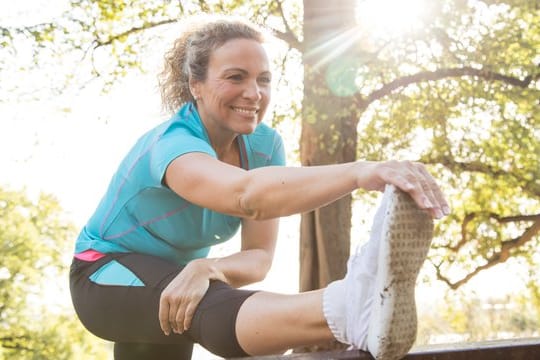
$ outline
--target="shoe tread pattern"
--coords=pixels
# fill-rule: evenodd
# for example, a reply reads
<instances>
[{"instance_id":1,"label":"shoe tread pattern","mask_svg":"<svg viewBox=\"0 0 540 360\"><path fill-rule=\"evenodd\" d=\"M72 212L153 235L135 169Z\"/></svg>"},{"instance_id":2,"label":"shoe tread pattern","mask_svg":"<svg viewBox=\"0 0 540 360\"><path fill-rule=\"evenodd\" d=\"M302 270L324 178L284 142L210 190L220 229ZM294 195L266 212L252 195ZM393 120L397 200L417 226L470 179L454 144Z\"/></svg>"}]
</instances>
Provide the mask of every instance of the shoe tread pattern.
<instances>
[{"instance_id":1,"label":"shoe tread pattern","mask_svg":"<svg viewBox=\"0 0 540 360\"><path fill-rule=\"evenodd\" d=\"M393 301L392 311L385 335L380 341L379 351L376 357L377 360L396 360L404 356L410 349L416 340L417 326L417 320L415 298L415 284L417 277L427 255L433 234L433 220L427 212L419 208L409 195L394 188L387 215L388 227L385 235L389 240L390 251L387 259L389 268L388 282L379 295L379 301Z\"/></svg>"}]
</instances>

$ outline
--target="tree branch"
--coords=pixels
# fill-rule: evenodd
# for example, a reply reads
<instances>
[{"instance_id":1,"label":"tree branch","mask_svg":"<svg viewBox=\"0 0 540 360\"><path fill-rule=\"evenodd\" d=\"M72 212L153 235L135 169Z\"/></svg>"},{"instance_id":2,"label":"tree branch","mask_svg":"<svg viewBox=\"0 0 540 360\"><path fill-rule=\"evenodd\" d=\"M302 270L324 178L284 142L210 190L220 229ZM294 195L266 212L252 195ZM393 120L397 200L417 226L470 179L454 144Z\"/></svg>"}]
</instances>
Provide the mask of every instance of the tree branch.
<instances>
[{"instance_id":1,"label":"tree branch","mask_svg":"<svg viewBox=\"0 0 540 360\"><path fill-rule=\"evenodd\" d=\"M473 67L465 66L467 67L444 69L440 69L433 71L424 71L411 75L401 77L381 86L380 88L374 91L365 98L358 94L356 101L361 104L369 104L383 97L388 95L393 91L400 88L406 87L412 84L427 81L434 81L441 80L446 78L463 77L467 76L476 77L490 81L501 81L510 85L526 88L533 80L537 80L540 76L540 74L531 74L522 79L487 70L473 68Z\"/></svg>"},{"instance_id":2,"label":"tree branch","mask_svg":"<svg viewBox=\"0 0 540 360\"><path fill-rule=\"evenodd\" d=\"M179 21L176 19L166 19L161 21L155 22L148 22L141 26L131 28L121 33L113 35L106 39L102 40L98 39L94 40L94 49L112 44L115 41L119 39L130 35L139 32L154 28L160 26L169 24Z\"/></svg>"},{"instance_id":3,"label":"tree branch","mask_svg":"<svg viewBox=\"0 0 540 360\"><path fill-rule=\"evenodd\" d=\"M141 26L131 28L123 32L111 36L106 39L100 40L101 39L94 40L94 49L112 44L114 41L130 35L136 33L164 25L167 25L179 21L176 19L166 19L156 22L148 22ZM274 36L279 39L288 43L293 48L297 49L298 51L302 51L304 45L298 40L289 26L284 15L283 9L279 0L277 3L287 31L284 32L273 29ZM203 6L206 3L202 2Z\"/></svg>"},{"instance_id":4,"label":"tree branch","mask_svg":"<svg viewBox=\"0 0 540 360\"><path fill-rule=\"evenodd\" d=\"M449 156L432 156L424 157L419 161L429 164L440 164L451 170L456 170L472 172L477 172L490 175L496 177L506 176L515 179L522 184L521 188L525 191L529 192L535 196L540 196L540 184L536 182L536 179L528 180L518 176L514 173L509 172L480 161L462 162L455 160Z\"/></svg>"},{"instance_id":5,"label":"tree branch","mask_svg":"<svg viewBox=\"0 0 540 360\"><path fill-rule=\"evenodd\" d=\"M25 341L29 341L29 337L24 335L22 336L10 336L0 337L0 344L2 348L18 350L34 351L36 350L25 346L22 346L19 342Z\"/></svg>"},{"instance_id":6,"label":"tree branch","mask_svg":"<svg viewBox=\"0 0 540 360\"><path fill-rule=\"evenodd\" d=\"M286 30L285 32L274 31L274 35L279 39L287 43L290 47L295 49L301 52L303 51L303 44L298 39L290 27L285 15L283 7L282 2L278 0L276 3L282 19L285 26Z\"/></svg>"},{"instance_id":7,"label":"tree branch","mask_svg":"<svg viewBox=\"0 0 540 360\"><path fill-rule=\"evenodd\" d=\"M452 251L456 252L467 243L468 239L468 235L466 230L468 223L472 221L474 219L475 215L474 213L469 213L471 214L466 214L462 222L461 229L461 238L459 242L454 246L447 247Z\"/></svg>"},{"instance_id":8,"label":"tree branch","mask_svg":"<svg viewBox=\"0 0 540 360\"><path fill-rule=\"evenodd\" d=\"M539 221L540 219L540 214L524 215L518 215L502 217L500 215L493 213L489 213L489 216L494 219L495 219L500 223L522 222L527 221Z\"/></svg>"},{"instance_id":9,"label":"tree branch","mask_svg":"<svg viewBox=\"0 0 540 360\"><path fill-rule=\"evenodd\" d=\"M506 217L500 217L495 214L491 216L501 222L535 221L534 223L522 233L522 235L516 238L502 241L500 249L487 259L486 263L477 267L462 278L456 281L452 281L447 277L442 274L441 268L441 264L437 265L433 264L436 270L437 279L442 281L448 285L451 289L455 290L466 283L480 272L505 262L510 258L512 249L513 250L521 247L533 239L536 235L540 233L540 214L530 215L522 215Z\"/></svg>"}]
</instances>

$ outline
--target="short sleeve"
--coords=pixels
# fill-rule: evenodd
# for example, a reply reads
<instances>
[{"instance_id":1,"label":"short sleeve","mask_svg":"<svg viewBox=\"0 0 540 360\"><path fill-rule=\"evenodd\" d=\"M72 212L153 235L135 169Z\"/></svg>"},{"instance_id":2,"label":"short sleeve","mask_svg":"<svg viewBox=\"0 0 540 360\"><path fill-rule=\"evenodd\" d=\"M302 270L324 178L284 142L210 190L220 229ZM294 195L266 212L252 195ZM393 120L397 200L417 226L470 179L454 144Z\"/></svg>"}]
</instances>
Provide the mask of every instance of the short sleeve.
<instances>
[{"instance_id":1,"label":"short sleeve","mask_svg":"<svg viewBox=\"0 0 540 360\"><path fill-rule=\"evenodd\" d=\"M274 143L272 154L270 161L270 165L277 166L282 166L286 165L286 158L284 146L282 138L277 132L275 132Z\"/></svg>"},{"instance_id":2,"label":"short sleeve","mask_svg":"<svg viewBox=\"0 0 540 360\"><path fill-rule=\"evenodd\" d=\"M282 139L278 132L261 122L253 133L244 137L245 141L246 150L249 162L249 168L251 169L266 166L281 166L285 165L285 153Z\"/></svg>"},{"instance_id":3,"label":"short sleeve","mask_svg":"<svg viewBox=\"0 0 540 360\"><path fill-rule=\"evenodd\" d=\"M179 129L176 131L164 134L152 149L150 170L152 178L157 182L161 183L167 168L172 161L178 157L187 153L196 152L205 153L213 157L216 157L215 151L212 148L206 141L191 134L183 129Z\"/></svg>"}]
</instances>

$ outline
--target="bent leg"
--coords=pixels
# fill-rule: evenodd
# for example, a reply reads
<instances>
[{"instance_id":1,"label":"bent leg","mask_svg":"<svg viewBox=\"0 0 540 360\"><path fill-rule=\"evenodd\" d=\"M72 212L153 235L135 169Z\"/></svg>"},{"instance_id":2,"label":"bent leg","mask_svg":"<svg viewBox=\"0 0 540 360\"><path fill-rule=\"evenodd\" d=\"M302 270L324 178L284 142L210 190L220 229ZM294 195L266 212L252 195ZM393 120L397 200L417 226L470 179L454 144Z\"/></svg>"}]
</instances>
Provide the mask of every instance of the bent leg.
<instances>
[{"instance_id":1,"label":"bent leg","mask_svg":"<svg viewBox=\"0 0 540 360\"><path fill-rule=\"evenodd\" d=\"M161 330L157 314L160 295L163 288L181 271L180 267L155 257L136 254L110 254L94 262L90 262L74 259L70 273L70 288L74 307L81 322L93 334L104 339L115 342L115 359L156 359L155 354L162 354L161 359L190 359L194 341L189 337L176 334L166 337Z\"/></svg>"},{"instance_id":2,"label":"bent leg","mask_svg":"<svg viewBox=\"0 0 540 360\"><path fill-rule=\"evenodd\" d=\"M209 288L195 312L191 328L183 334L171 333L168 337L161 331L158 316L160 293L183 268L158 258L140 254L111 254L93 264L75 259L72 269L71 280L72 297L77 314L87 329L97 336L114 342L117 359L123 358L122 354L147 352L148 348L161 344L176 344L190 353L193 342L199 343L210 351L222 357L240 357L248 355L277 353L296 346L313 344L333 339L323 314L322 307L323 290L291 295L284 295L235 289L221 281L211 281ZM137 278L131 281L132 285L120 284L96 284L94 274L99 274L98 278L107 278L106 274L111 263L119 264ZM163 351L175 351L174 347L163 347ZM190 359L177 354L176 359Z\"/></svg>"},{"instance_id":3,"label":"bent leg","mask_svg":"<svg viewBox=\"0 0 540 360\"><path fill-rule=\"evenodd\" d=\"M179 360L184 359L191 359L193 347L193 344L189 345L185 344L158 344L136 343L132 343L116 342L114 345L114 359L138 360L171 359Z\"/></svg>"},{"instance_id":4,"label":"bent leg","mask_svg":"<svg viewBox=\"0 0 540 360\"><path fill-rule=\"evenodd\" d=\"M247 355L237 343L235 330L236 316L240 307L246 298L252 295L253 291L234 289L223 282L211 281L207 292L196 310L191 328L183 334L172 333L167 337L161 329L158 318L159 302L162 291L183 268L154 256L129 253L131 254L109 254L96 262L88 262L74 259L71 269L70 278L71 295L76 312L83 325L96 336L116 343L115 348L116 359L129 359L136 356L141 359L143 353L149 354L149 359L154 359L151 349L165 353L171 353L171 359L190 359L193 342L197 342L218 355L226 357L239 357ZM180 352L174 355L176 348ZM176 345L160 347L159 345ZM162 360L169 359L163 355Z\"/></svg>"}]
</instances>

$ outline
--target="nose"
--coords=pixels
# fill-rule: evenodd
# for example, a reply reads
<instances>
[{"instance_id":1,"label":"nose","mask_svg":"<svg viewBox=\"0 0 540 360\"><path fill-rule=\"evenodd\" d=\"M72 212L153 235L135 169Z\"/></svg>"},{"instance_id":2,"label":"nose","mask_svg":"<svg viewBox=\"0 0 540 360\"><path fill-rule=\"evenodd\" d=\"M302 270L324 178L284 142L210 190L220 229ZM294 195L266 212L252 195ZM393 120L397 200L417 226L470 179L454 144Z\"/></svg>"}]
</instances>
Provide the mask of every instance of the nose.
<instances>
[{"instance_id":1,"label":"nose","mask_svg":"<svg viewBox=\"0 0 540 360\"><path fill-rule=\"evenodd\" d=\"M262 90L257 81L250 81L245 87L243 95L244 97L253 101L257 101L261 99L262 97Z\"/></svg>"}]
</instances>

